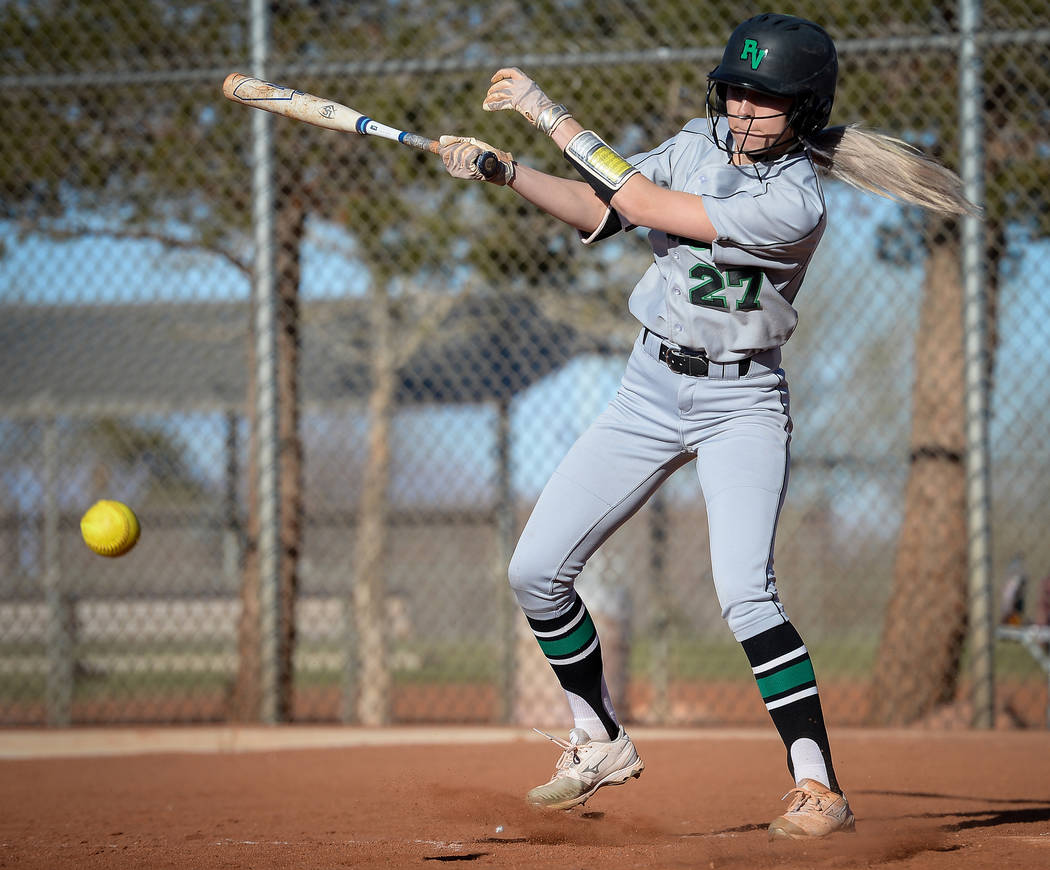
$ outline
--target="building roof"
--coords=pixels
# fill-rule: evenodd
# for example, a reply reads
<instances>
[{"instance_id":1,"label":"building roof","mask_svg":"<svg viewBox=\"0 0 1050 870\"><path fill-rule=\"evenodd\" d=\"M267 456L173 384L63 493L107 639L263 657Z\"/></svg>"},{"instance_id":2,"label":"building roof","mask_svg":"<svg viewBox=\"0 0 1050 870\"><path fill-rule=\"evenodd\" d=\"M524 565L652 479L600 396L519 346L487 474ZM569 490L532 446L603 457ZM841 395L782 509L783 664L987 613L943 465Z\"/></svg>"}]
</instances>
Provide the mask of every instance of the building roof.
<instances>
[{"instance_id":1,"label":"building roof","mask_svg":"<svg viewBox=\"0 0 1050 870\"><path fill-rule=\"evenodd\" d=\"M0 305L0 415L33 416L44 414L154 413L243 409L249 384L251 311L247 301L96 305ZM581 353L623 352L543 316L530 301L497 295L461 301L398 367L398 403L475 403L508 399ZM301 303L300 395L304 405L324 405L358 401L369 394L371 341L367 299L356 298ZM395 335L394 348L406 342Z\"/></svg>"}]
</instances>

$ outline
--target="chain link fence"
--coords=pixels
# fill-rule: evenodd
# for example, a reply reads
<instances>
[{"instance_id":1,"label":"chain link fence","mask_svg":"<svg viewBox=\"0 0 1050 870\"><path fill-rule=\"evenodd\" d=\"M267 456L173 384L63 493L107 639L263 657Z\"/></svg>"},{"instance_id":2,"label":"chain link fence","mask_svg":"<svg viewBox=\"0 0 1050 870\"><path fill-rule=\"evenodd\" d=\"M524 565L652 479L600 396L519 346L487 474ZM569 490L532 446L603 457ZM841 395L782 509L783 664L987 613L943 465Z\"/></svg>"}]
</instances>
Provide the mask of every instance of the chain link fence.
<instances>
[{"instance_id":1,"label":"chain link fence","mask_svg":"<svg viewBox=\"0 0 1050 870\"><path fill-rule=\"evenodd\" d=\"M0 725L265 719L267 642L281 688L273 716L298 721L564 724L567 705L513 601L504 575L516 536L554 465L613 394L636 331L625 300L651 257L641 231L583 249L572 232L503 189L450 180L436 158L394 144L272 119L276 401L277 621L267 629L258 434L258 279L252 204L253 112L223 100L218 87L229 71L253 72L251 3L84 0L67 4L0 2L0 366ZM960 227L829 182L829 229L798 300L800 327L784 352L795 421L791 488L778 531L777 570L782 598L811 649L831 724L967 725L971 720L966 487L967 405ZM480 111L489 75L502 65L519 65L626 155L655 146L703 111L706 78L735 22L762 10L754 4L673 0L535 3L386 0L348 4L290 0L270 6L265 75L412 131L477 135L540 169L571 176L559 153L516 114ZM986 0L977 40L983 73L984 279L990 349L991 527L998 723L1038 727L1047 722L1047 647L1034 626L1050 624L1050 544L1045 533L1050 474L1045 438L1050 302L1050 5L1044 0ZM588 564L578 586L601 630L610 684L625 719L652 724L760 723L767 719L744 656L721 620L709 569L705 512L692 466L687 466ZM960 168L960 22L953 2L785 3L780 10L822 21L838 43L842 77L832 123L861 122L902 137ZM118 498L136 509L144 530L136 550L117 561L94 556L80 541L78 518L97 498Z\"/></svg>"}]
</instances>

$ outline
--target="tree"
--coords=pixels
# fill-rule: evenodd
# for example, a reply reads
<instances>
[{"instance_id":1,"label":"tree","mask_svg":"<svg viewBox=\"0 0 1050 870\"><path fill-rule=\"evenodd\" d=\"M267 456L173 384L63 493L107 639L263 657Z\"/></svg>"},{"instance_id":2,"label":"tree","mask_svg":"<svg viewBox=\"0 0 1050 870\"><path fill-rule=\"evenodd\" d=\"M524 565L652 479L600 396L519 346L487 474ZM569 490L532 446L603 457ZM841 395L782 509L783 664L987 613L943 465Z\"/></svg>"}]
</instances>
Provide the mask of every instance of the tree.
<instances>
[{"instance_id":1,"label":"tree","mask_svg":"<svg viewBox=\"0 0 1050 870\"><path fill-rule=\"evenodd\" d=\"M935 234L926 239L927 280L924 288L917 340L913 393L910 468L905 494L905 505L894 568L894 584L885 622L874 679L872 717L882 724L904 724L953 699L965 637L967 606L967 545L965 457L965 393L957 387L960 369L946 360L963 356L962 287L959 271L960 249L952 221L929 221Z\"/></svg>"},{"instance_id":2,"label":"tree","mask_svg":"<svg viewBox=\"0 0 1050 870\"><path fill-rule=\"evenodd\" d=\"M930 217L916 239L903 238L905 257L913 257L917 246L925 261L926 276L916 348L909 475L892 588L876 667L872 704L872 720L882 724L906 724L955 699L968 625L968 544L965 463L966 405L962 377L964 343L958 227L953 223ZM1048 145L1045 130L1038 128L1025 105L1038 98L1038 83L1045 75L1045 54L1017 45L985 50L985 150L987 179L986 294L991 367L994 363L1001 270L1007 259L1006 230L1011 223L1028 223L1039 237L1050 234L1046 192L1050 171L1037 152ZM958 139L955 104L947 101L926 116L942 122L936 136L950 162L959 165L951 146ZM914 86L891 76L892 87L882 91L891 101ZM918 71L923 80L936 80L937 65ZM935 3L950 23L955 8ZM1025 26L1019 20L993 22L1003 28ZM904 73L911 78L922 64L917 58ZM889 255L902 256L900 246Z\"/></svg>"}]
</instances>

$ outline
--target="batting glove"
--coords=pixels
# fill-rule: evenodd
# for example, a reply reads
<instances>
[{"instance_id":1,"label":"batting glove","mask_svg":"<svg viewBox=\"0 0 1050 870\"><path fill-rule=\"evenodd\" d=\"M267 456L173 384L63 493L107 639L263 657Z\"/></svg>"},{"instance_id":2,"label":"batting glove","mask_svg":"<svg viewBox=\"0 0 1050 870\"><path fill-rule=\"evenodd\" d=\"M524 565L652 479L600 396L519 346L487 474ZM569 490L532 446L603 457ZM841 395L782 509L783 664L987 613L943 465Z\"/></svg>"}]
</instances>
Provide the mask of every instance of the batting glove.
<instances>
[{"instance_id":1,"label":"batting glove","mask_svg":"<svg viewBox=\"0 0 1050 870\"><path fill-rule=\"evenodd\" d=\"M534 81L517 68L502 68L491 77L491 84L483 103L483 110L494 111L511 108L517 111L546 134L551 135L560 123L571 116L565 106L553 102L538 86Z\"/></svg>"},{"instance_id":2,"label":"batting glove","mask_svg":"<svg viewBox=\"0 0 1050 870\"><path fill-rule=\"evenodd\" d=\"M449 174L457 178L476 180L484 180L500 186L509 185L513 180L515 175L513 156L510 152L503 151L480 140L472 138L443 135L439 140L441 158ZM498 168L494 174L487 177L481 171L478 165L480 158L487 152L494 154L498 161Z\"/></svg>"}]
</instances>

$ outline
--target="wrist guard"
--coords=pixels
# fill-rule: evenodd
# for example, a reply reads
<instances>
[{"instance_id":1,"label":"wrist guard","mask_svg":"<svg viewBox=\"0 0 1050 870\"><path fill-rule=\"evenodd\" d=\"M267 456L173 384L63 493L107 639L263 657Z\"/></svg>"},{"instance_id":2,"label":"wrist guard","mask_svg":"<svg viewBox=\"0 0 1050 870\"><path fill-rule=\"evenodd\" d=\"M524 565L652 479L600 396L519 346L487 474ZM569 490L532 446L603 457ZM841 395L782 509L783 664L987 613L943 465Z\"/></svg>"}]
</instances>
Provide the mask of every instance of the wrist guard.
<instances>
[{"instance_id":1,"label":"wrist guard","mask_svg":"<svg viewBox=\"0 0 1050 870\"><path fill-rule=\"evenodd\" d=\"M560 104L554 104L549 106L540 113L535 122L537 128L549 136L553 136L554 131L561 122L572 116L565 106Z\"/></svg>"},{"instance_id":2,"label":"wrist guard","mask_svg":"<svg viewBox=\"0 0 1050 870\"><path fill-rule=\"evenodd\" d=\"M625 183L629 178L639 172L592 131L584 130L570 140L564 151L565 158L595 190L599 198L608 204L613 196Z\"/></svg>"}]
</instances>

